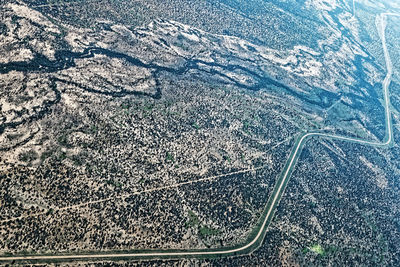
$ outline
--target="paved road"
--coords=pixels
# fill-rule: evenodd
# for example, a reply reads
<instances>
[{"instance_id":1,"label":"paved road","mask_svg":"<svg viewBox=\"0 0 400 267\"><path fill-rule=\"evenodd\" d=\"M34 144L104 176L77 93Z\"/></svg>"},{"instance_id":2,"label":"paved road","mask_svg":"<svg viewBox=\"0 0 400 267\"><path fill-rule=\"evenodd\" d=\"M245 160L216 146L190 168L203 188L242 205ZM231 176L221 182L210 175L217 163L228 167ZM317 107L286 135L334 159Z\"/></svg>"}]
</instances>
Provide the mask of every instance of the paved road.
<instances>
[{"instance_id":1,"label":"paved road","mask_svg":"<svg viewBox=\"0 0 400 267\"><path fill-rule=\"evenodd\" d=\"M385 34L387 16L400 16L400 15L391 13L384 13L377 16L377 28L381 38L386 63L387 73L383 83L383 91L384 95L386 136L382 142L329 134L318 132L303 133L297 140L293 149L268 201L260 220L261 223L257 226L252 236L246 244L231 248L210 249L188 250L152 250L122 253L113 253L107 254L106 252L100 253L94 252L90 254L50 255L13 256L9 257L0 257L0 261L37 260L45 261L54 260L100 259L121 258L147 259L168 258L216 257L221 256L229 256L250 253L258 248L262 243L268 226L272 219L275 210L280 200L288 182L291 173L295 165L304 145L309 138L316 137L345 141L371 146L384 147L390 145L393 140L392 125L390 108L389 89L392 73L392 65L390 56L387 48Z\"/></svg>"}]
</instances>

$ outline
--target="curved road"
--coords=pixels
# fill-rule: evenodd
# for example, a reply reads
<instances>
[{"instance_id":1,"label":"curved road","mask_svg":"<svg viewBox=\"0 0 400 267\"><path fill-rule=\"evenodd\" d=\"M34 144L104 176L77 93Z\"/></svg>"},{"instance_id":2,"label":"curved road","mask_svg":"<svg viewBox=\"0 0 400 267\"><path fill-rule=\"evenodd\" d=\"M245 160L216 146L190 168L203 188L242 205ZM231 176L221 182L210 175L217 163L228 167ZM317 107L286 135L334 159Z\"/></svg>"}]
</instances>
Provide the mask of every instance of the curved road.
<instances>
[{"instance_id":1,"label":"curved road","mask_svg":"<svg viewBox=\"0 0 400 267\"><path fill-rule=\"evenodd\" d=\"M278 205L290 177L292 171L295 165L305 143L310 137L320 137L335 140L346 141L370 146L383 147L390 145L393 140L393 136L391 116L390 110L389 87L392 75L392 65L390 56L387 48L385 34L387 16L400 16L399 14L389 13L383 13L377 17L377 28L381 38L385 58L387 73L383 83L385 114L386 137L382 142L366 140L355 138L318 132L304 133L298 137L293 149L267 203L259 223L249 237L247 243L229 248L181 250L150 250L118 252L95 252L84 254L70 254L42 255L38 254L34 255L0 257L0 261L27 261L31 260L40 261L55 261L94 259L123 259L128 258L133 259L186 258L213 258L223 256L228 256L249 254L258 248L262 244L267 228L273 217L275 209Z\"/></svg>"}]
</instances>

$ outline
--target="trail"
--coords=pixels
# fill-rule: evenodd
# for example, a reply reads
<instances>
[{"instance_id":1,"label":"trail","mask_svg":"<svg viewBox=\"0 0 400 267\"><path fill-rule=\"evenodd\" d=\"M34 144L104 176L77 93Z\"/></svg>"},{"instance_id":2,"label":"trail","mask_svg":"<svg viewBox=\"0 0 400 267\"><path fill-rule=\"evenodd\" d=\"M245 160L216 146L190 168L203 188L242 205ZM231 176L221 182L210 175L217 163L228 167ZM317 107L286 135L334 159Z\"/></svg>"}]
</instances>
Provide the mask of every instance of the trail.
<instances>
[{"instance_id":1,"label":"trail","mask_svg":"<svg viewBox=\"0 0 400 267\"><path fill-rule=\"evenodd\" d=\"M33 5L29 7L33 8L51 7L62 6L69 6L83 4L99 2L103 2L104 0L79 0L75 1L71 1L69 2L65 1L61 1L54 3L45 4L37 5Z\"/></svg>"},{"instance_id":2,"label":"trail","mask_svg":"<svg viewBox=\"0 0 400 267\"><path fill-rule=\"evenodd\" d=\"M63 260L124 258L137 259L180 258L207 257L229 256L249 254L259 248L262 244L267 228L273 217L276 208L285 190L291 174L304 145L308 139L315 137L350 142L368 146L383 147L390 145L393 141L392 123L390 110L389 87L391 81L392 71L392 64L390 56L387 49L385 32L387 16L400 16L400 15L391 13L384 13L377 16L377 28L381 38L386 65L387 73L382 85L384 96L386 134L385 139L381 142L374 140L367 140L356 138L317 132L304 133L299 136L293 148L282 172L266 205L263 213L260 219L261 224L254 229L255 234L250 237L247 243L236 247L212 249L206 249L158 250L133 251L126 253L104 252L102 253L94 252L90 254L48 255L34 255L20 256L0 257L0 261L33 260Z\"/></svg>"},{"instance_id":3,"label":"trail","mask_svg":"<svg viewBox=\"0 0 400 267\"><path fill-rule=\"evenodd\" d=\"M74 209L94 204L96 204L119 199L125 199L129 197L146 193L150 193L158 191L180 187L186 185L202 182L210 181L224 177L235 175L242 174L263 169L270 165L263 165L255 168L246 169L222 174L184 182L174 184L170 185L162 186L157 187L135 192L111 197L107 198L80 203L75 205L71 205L59 208L53 207L53 211L66 211L64 210ZM32 214L31 214L5 219L0 221L0 224L23 219L44 215L48 213L48 211Z\"/></svg>"}]
</instances>

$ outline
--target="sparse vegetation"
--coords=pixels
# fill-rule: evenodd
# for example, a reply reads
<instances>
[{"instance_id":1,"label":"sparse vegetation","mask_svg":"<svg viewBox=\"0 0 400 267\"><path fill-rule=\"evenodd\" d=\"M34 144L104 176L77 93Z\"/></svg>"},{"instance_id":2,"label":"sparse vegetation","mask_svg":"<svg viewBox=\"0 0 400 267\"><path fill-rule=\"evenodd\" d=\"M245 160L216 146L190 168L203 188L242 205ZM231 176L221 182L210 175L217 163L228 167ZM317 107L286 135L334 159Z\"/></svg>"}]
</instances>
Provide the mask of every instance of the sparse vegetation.
<instances>
[{"instance_id":1,"label":"sparse vegetation","mask_svg":"<svg viewBox=\"0 0 400 267\"><path fill-rule=\"evenodd\" d=\"M203 238L207 238L207 237L219 234L221 232L217 229L215 229L205 226L201 226L199 229L199 233L202 239Z\"/></svg>"},{"instance_id":2,"label":"sparse vegetation","mask_svg":"<svg viewBox=\"0 0 400 267\"><path fill-rule=\"evenodd\" d=\"M191 125L196 129L200 129L200 126L195 122Z\"/></svg>"},{"instance_id":3,"label":"sparse vegetation","mask_svg":"<svg viewBox=\"0 0 400 267\"><path fill-rule=\"evenodd\" d=\"M31 149L31 150L26 151L21 153L18 158L19 158L20 161L27 162L31 162L35 160L39 157L37 152L36 151Z\"/></svg>"},{"instance_id":4,"label":"sparse vegetation","mask_svg":"<svg viewBox=\"0 0 400 267\"><path fill-rule=\"evenodd\" d=\"M175 162L175 160L173 156L170 152L166 152L166 161L169 162Z\"/></svg>"},{"instance_id":5,"label":"sparse vegetation","mask_svg":"<svg viewBox=\"0 0 400 267\"><path fill-rule=\"evenodd\" d=\"M184 224L188 227L195 227L199 225L200 223L200 222L197 216L194 212L189 210L188 213L188 219L186 223Z\"/></svg>"},{"instance_id":6,"label":"sparse vegetation","mask_svg":"<svg viewBox=\"0 0 400 267\"><path fill-rule=\"evenodd\" d=\"M384 140L385 134L382 82L386 76L382 47L373 17L384 10L365 7L353 17L348 6L335 0L329 5L323 1L258 1L152 1L88 1L61 3L47 7L44 0L7 2L2 11L0 50L0 99L0 251L11 254L40 253L107 253L154 249L196 249L236 247L247 242L259 225L260 217L300 133L314 131L351 136L357 135L370 140ZM395 179L399 174L400 153L397 145L373 148L314 136L305 143L290 172L291 180L283 187L285 191L265 236L266 243L249 255L210 259L206 264L224 266L293 265L340 266L363 264L377 266L398 265L399 212ZM400 57L395 54L400 40L396 34L396 22L388 19L387 40L393 63L393 76ZM399 89L394 77L389 89L391 118L399 126ZM163 258L161 265L181 264L178 259L172 263ZM203 265L202 259L189 259L192 265ZM398 140L398 132L393 130L394 140Z\"/></svg>"}]
</instances>

